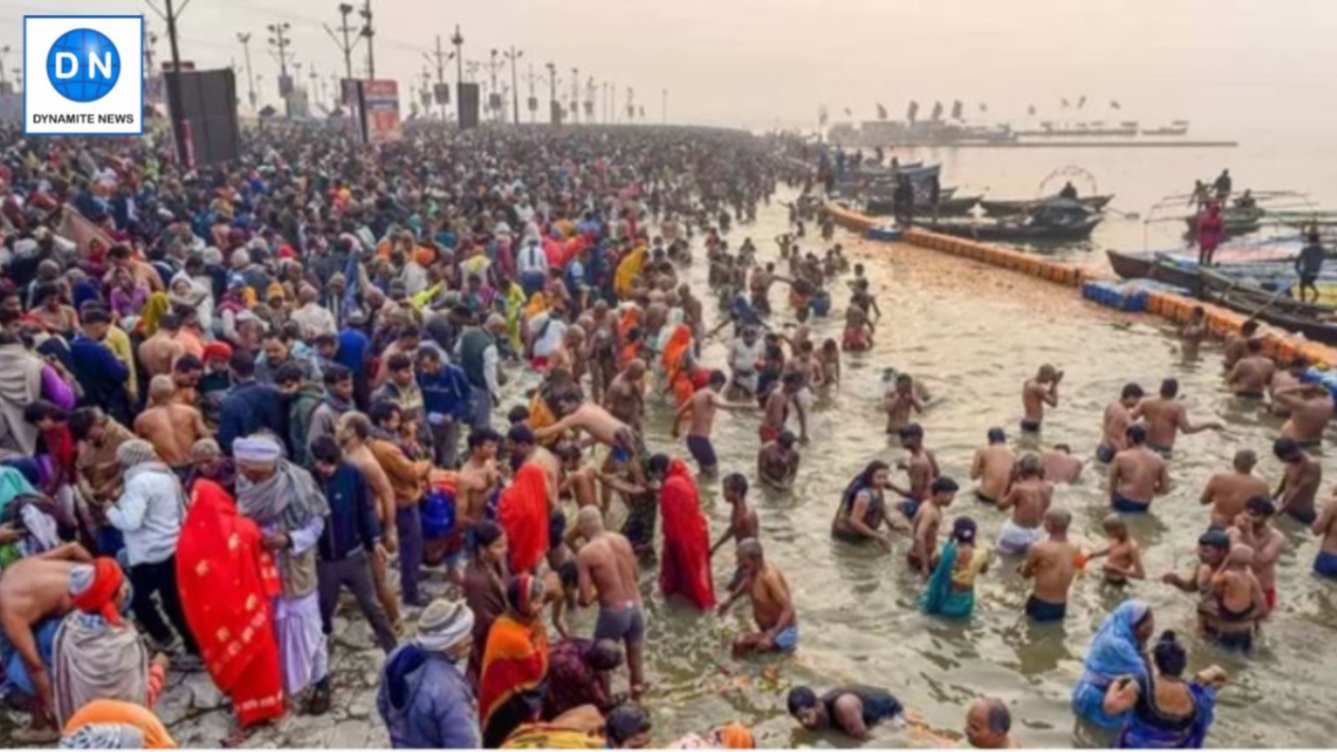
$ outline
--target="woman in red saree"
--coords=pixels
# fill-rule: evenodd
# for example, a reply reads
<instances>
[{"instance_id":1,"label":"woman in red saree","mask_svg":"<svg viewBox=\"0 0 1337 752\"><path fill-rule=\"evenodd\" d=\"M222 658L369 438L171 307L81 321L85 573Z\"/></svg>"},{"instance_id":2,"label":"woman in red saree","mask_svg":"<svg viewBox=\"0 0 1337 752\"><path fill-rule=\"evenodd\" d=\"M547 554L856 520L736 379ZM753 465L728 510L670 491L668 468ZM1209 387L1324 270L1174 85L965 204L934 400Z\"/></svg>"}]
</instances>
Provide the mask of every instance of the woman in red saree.
<instances>
[{"instance_id":1,"label":"woman in red saree","mask_svg":"<svg viewBox=\"0 0 1337 752\"><path fill-rule=\"evenodd\" d=\"M714 607L715 601L710 565L710 543L707 523L700 509L698 490L689 470L683 461L660 454L651 458L648 467L649 476L661 479L660 503L664 540L659 581L661 589L666 598L679 593L703 611Z\"/></svg>"},{"instance_id":2,"label":"woman in red saree","mask_svg":"<svg viewBox=\"0 0 1337 752\"><path fill-rule=\"evenodd\" d=\"M479 705L484 747L497 748L521 724L538 720L541 716L542 702L548 670L549 647L544 623L541 617L544 589L542 580L526 573L510 578L507 587L507 611L494 621L489 631L479 679Z\"/></svg>"},{"instance_id":3,"label":"woman in red saree","mask_svg":"<svg viewBox=\"0 0 1337 752\"><path fill-rule=\"evenodd\" d=\"M187 621L199 644L202 657L215 684L230 697L243 730L281 716L285 710L278 648L270 603L280 591L279 572L261 543L262 535L256 524L238 513L234 500L215 482L203 478L194 484L192 500L177 545L176 567L182 605Z\"/></svg>"},{"instance_id":4,"label":"woman in red saree","mask_svg":"<svg viewBox=\"0 0 1337 752\"><path fill-rule=\"evenodd\" d=\"M528 461L520 468L511 484L502 491L498 506L498 520L508 539L510 572L517 573L532 572L543 559L549 549L549 521L547 477L540 465Z\"/></svg>"}]
</instances>

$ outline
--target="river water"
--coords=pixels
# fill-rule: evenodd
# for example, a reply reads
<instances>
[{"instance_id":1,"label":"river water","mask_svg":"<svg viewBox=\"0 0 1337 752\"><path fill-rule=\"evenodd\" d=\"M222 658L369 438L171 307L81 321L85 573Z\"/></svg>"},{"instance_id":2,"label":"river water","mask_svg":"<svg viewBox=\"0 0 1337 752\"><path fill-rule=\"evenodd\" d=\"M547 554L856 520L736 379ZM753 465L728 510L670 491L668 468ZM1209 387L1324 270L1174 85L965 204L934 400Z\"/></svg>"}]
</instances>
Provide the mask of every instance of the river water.
<instances>
[{"instance_id":1,"label":"river water","mask_svg":"<svg viewBox=\"0 0 1337 752\"><path fill-rule=\"evenodd\" d=\"M842 385L815 408L795 492L781 495L753 489L767 554L785 574L793 591L802 635L795 656L735 661L728 654L729 639L750 625L750 609L742 603L723 619L662 601L650 567L642 575L647 604L649 695L658 744L735 719L753 726L761 746L842 745L841 739L801 731L785 714L785 691L798 682L822 689L849 682L886 686L949 742L962 726L965 703L984 693L1004 698L1013 709L1015 734L1025 746L1064 746L1104 741L1077 734L1068 699L1090 638L1105 615L1127 595L1149 600L1160 626L1187 635L1192 670L1218 662L1232 673L1208 741L1217 746L1319 746L1330 740L1330 712L1337 698L1337 588L1310 575L1317 542L1291 522L1280 523L1290 542L1280 564L1280 603L1251 659L1230 655L1194 637L1194 603L1158 579L1170 570L1186 571L1195 561L1195 542L1208 520L1196 500L1209 475L1227 468L1236 448L1252 447L1263 459L1257 472L1274 484L1280 470L1269 449L1280 422L1234 402L1221 385L1219 352L1206 349L1200 361L1186 361L1156 319L1115 314L1079 300L1075 292L914 247L870 243L841 232L837 239L867 266L884 315L873 351L846 357ZM888 442L879 406L881 369L892 364L923 379L935 398L921 422L944 473L957 477L964 490L947 514L974 516L986 546L994 540L1003 515L974 501L968 476L970 459L990 426L1005 426L1015 447L1021 382L1046 360L1066 369L1059 406L1046 420L1044 442L1067 441L1084 458L1094 452L1102 409L1130 379L1152 392L1163 376L1177 377L1194 420L1216 416L1229 424L1225 432L1182 437L1172 466L1173 490L1153 504L1153 514L1130 522L1144 550L1149 579L1116 591L1087 574L1075 582L1065 625L1032 628L1021 615L1027 591L1012 559L999 561L978 581L976 614L968 622L954 623L924 616L914 606L922 583L905 569L906 536L899 536L893 553L834 542L828 532L840 489L872 458L896 461L903 453ZM1073 512L1072 535L1093 545L1101 541L1099 521L1107 513L1103 467L1089 467L1078 485L1057 489L1054 502ZM757 414L720 414L714 434L723 474L738 469L754 479ZM733 228L730 248L751 235L765 259L778 255L772 238L784 230L784 210L773 204L753 225ZM650 448L687 456L684 446L668 438L669 408L653 396L647 428ZM931 745L933 738L913 728L876 730L873 743L880 746ZM701 487L713 539L724 528L728 510L715 483ZM707 301L709 323L716 321L713 296L706 294L704 250L687 276ZM734 569L728 546L714 560L715 581L721 590ZM840 336L840 319L833 316L815 325L816 340ZM781 289L773 292L777 325L791 321ZM705 363L725 362L723 341L706 346ZM579 632L591 630L594 614L586 612L572 620ZM847 297L840 282L834 312L841 314ZM814 238L802 248L819 250Z\"/></svg>"},{"instance_id":2,"label":"river water","mask_svg":"<svg viewBox=\"0 0 1337 752\"><path fill-rule=\"evenodd\" d=\"M942 164L941 185L958 187L958 195L984 194L988 199L1029 199L1040 195L1041 186L1052 173L1068 167L1078 167L1093 176L1098 193L1115 195L1104 222L1096 228L1088 242L1039 246L1033 249L1097 271L1110 271L1103 250L1139 251L1145 249L1163 250L1186 246L1182 221L1153 221L1149 209L1167 196L1190 194L1195 178L1211 182L1225 167L1230 169L1235 191L1295 191L1306 195L1277 200L1276 207L1293 209L1337 206L1337 154L1329 138L1271 132L1238 133L1238 148L911 148L892 151L902 162L922 161ZM1191 210L1184 204L1156 212L1156 217L1182 216ZM1083 194L1090 193L1090 185L1081 178L1073 181ZM1061 178L1045 186L1050 195L1064 184Z\"/></svg>"}]
</instances>

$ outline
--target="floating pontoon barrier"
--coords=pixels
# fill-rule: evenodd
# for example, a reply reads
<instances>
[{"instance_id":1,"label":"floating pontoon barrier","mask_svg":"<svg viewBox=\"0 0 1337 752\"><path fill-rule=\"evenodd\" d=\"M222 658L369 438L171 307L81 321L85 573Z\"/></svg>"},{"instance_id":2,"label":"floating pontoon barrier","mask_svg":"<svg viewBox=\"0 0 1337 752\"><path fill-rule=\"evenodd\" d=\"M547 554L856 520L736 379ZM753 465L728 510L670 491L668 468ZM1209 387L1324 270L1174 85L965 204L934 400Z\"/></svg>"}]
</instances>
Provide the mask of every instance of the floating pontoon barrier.
<instances>
[{"instance_id":1,"label":"floating pontoon barrier","mask_svg":"<svg viewBox=\"0 0 1337 752\"><path fill-rule=\"evenodd\" d=\"M1071 287L1081 288L1089 280L1088 273L1079 268L1030 254L918 228L912 227L900 233L900 240L913 245L988 264ZM1178 323L1187 321L1195 307L1203 307L1209 331L1220 337L1239 333L1247 317L1235 311L1168 292L1145 291L1144 311ZM1298 356L1324 369L1337 369L1337 349L1300 338L1268 332L1262 335L1264 352L1284 364ZM872 218L829 202L825 208L837 224L876 239L893 239Z\"/></svg>"}]
</instances>

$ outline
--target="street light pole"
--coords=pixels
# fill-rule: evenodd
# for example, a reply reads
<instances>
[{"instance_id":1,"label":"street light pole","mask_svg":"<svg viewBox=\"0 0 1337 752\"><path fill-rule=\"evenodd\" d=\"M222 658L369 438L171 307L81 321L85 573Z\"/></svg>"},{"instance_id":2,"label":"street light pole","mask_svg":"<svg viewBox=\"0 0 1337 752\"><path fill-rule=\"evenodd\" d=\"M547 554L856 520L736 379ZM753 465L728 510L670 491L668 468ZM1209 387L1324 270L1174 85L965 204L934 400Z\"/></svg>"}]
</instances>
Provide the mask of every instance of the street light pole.
<instances>
[{"instance_id":1,"label":"street light pole","mask_svg":"<svg viewBox=\"0 0 1337 752\"><path fill-rule=\"evenodd\" d=\"M549 75L550 93L550 122L553 120L552 115L556 112L557 100L557 95L556 91L557 83L556 67L554 63L548 62L546 66Z\"/></svg>"},{"instance_id":2,"label":"street light pole","mask_svg":"<svg viewBox=\"0 0 1337 752\"><path fill-rule=\"evenodd\" d=\"M341 17L341 23L338 28L342 35L342 43L339 38L327 24L323 25L327 33L336 44L344 58L345 66L345 78L353 79L351 55L358 41L350 39L350 33L355 29L348 23L348 17L355 10L354 6L348 3L341 3L338 7Z\"/></svg>"},{"instance_id":3,"label":"street light pole","mask_svg":"<svg viewBox=\"0 0 1337 752\"><path fill-rule=\"evenodd\" d=\"M367 57L368 79L375 79L374 54L374 46L373 41L374 33L372 25L372 21L373 15L371 9L371 0L364 0L363 9L359 12L364 21L364 25L361 30L360 35L366 38L367 42Z\"/></svg>"},{"instance_id":4,"label":"street light pole","mask_svg":"<svg viewBox=\"0 0 1337 752\"><path fill-rule=\"evenodd\" d=\"M180 83L180 62L177 27L178 15L174 7L173 0L165 0L166 17L173 67L173 75L169 79L169 112L172 122L178 164L183 167L188 166L190 153L186 141L185 122L182 111Z\"/></svg>"},{"instance_id":5,"label":"street light pole","mask_svg":"<svg viewBox=\"0 0 1337 752\"><path fill-rule=\"evenodd\" d=\"M662 90L661 115L662 124L667 124L667 113L668 93L668 89L666 88Z\"/></svg>"},{"instance_id":6,"label":"street light pole","mask_svg":"<svg viewBox=\"0 0 1337 752\"><path fill-rule=\"evenodd\" d=\"M252 68L251 57L249 51L249 42L253 36L250 32L244 33L237 32L236 37L243 47L246 68L248 95L248 101L253 113L256 109L256 95L254 85L254 79Z\"/></svg>"},{"instance_id":7,"label":"street light pole","mask_svg":"<svg viewBox=\"0 0 1337 752\"><path fill-rule=\"evenodd\" d=\"M512 45L505 57L509 60L511 68L512 78L513 110L513 121L515 125L520 125L518 91L517 64L517 60L523 56L523 51L519 51Z\"/></svg>"}]
</instances>

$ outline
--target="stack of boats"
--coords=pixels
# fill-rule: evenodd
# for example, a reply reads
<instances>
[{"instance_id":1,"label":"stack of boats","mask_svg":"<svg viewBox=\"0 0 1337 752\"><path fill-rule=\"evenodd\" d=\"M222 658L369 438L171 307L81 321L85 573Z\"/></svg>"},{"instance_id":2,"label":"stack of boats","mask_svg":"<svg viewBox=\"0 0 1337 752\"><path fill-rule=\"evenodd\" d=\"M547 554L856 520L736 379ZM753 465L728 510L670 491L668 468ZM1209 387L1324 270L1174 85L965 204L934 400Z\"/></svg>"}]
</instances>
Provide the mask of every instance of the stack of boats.
<instances>
[{"instance_id":1,"label":"stack of boats","mask_svg":"<svg viewBox=\"0 0 1337 752\"><path fill-rule=\"evenodd\" d=\"M1337 310L1332 303L1337 300L1337 270L1320 274L1318 285L1321 293L1318 303L1302 302L1296 298L1298 279L1293 265L1302 245L1299 237L1250 246L1226 246L1218 249L1212 266L1199 265L1195 252L1158 252L1137 254L1106 250L1111 266L1122 279L1148 280L1183 290L1186 294L1239 312L1328 345L1337 345Z\"/></svg>"},{"instance_id":2,"label":"stack of boats","mask_svg":"<svg viewBox=\"0 0 1337 752\"><path fill-rule=\"evenodd\" d=\"M901 180L907 180L912 190L914 222L930 230L985 241L1062 242L1087 239L1104 217L1103 210L1113 195L1063 196L1057 193L1033 199L1007 200L985 199L982 193L974 193L952 186L939 186L940 166L916 162L883 167L866 165L846 172L836 186L837 194L854 201L863 212L871 216L891 216L897 208L896 190Z\"/></svg>"}]
</instances>

